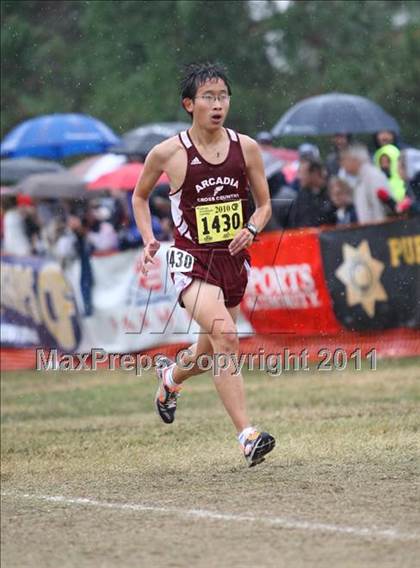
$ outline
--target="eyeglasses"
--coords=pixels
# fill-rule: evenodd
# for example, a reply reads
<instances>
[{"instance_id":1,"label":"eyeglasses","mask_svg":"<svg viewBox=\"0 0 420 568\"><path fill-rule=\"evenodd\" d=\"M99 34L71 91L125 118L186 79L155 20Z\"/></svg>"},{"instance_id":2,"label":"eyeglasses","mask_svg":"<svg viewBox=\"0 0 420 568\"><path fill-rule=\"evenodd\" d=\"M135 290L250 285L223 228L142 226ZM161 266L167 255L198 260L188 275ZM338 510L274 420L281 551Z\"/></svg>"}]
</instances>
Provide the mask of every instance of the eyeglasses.
<instances>
[{"instance_id":1,"label":"eyeglasses","mask_svg":"<svg viewBox=\"0 0 420 568\"><path fill-rule=\"evenodd\" d=\"M206 94L208 95L204 95L195 97L195 98L199 98L206 102L209 105L213 104L218 100L221 104L225 104L229 102L230 98L230 95L226 94L214 95Z\"/></svg>"}]
</instances>

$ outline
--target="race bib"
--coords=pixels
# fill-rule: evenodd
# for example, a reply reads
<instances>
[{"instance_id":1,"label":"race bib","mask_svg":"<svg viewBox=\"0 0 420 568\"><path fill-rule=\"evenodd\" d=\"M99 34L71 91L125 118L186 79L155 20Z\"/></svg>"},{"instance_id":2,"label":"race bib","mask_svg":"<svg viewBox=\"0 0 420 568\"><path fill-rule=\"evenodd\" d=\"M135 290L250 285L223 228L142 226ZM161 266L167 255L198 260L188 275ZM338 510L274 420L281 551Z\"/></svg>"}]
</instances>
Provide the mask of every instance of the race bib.
<instances>
[{"instance_id":1,"label":"race bib","mask_svg":"<svg viewBox=\"0 0 420 568\"><path fill-rule=\"evenodd\" d=\"M198 238L198 242L201 244L231 240L243 226L242 205L240 200L225 203L206 205L196 207L196 215Z\"/></svg>"},{"instance_id":2,"label":"race bib","mask_svg":"<svg viewBox=\"0 0 420 568\"><path fill-rule=\"evenodd\" d=\"M193 268L194 262L194 257L189 253L175 247L170 247L167 253L167 261L170 273L179 272L191 272Z\"/></svg>"}]
</instances>

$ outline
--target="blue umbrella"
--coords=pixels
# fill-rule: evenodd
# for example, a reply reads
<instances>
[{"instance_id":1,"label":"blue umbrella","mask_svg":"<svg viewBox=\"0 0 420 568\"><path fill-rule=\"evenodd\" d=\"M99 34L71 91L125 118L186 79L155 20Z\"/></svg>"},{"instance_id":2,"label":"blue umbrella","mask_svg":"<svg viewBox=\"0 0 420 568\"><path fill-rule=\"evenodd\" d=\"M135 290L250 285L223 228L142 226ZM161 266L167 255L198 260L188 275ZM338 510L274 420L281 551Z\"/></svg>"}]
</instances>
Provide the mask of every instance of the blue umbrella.
<instances>
[{"instance_id":1,"label":"blue umbrella","mask_svg":"<svg viewBox=\"0 0 420 568\"><path fill-rule=\"evenodd\" d=\"M286 135L306 136L342 133L373 133L382 130L387 130L398 133L399 129L398 123L378 105L369 99L360 96L340 93L331 93L308 98L298 103L286 112L273 128L271 132L274 137L278 137Z\"/></svg>"},{"instance_id":2,"label":"blue umbrella","mask_svg":"<svg viewBox=\"0 0 420 568\"><path fill-rule=\"evenodd\" d=\"M111 146L119 142L119 138L102 122L92 117L81 114L52 114L31 119L24 122L15 128L6 136L1 144L1 156L12 157L27 156L57 159L76 154L94 154L104 152Z\"/></svg>"}]
</instances>

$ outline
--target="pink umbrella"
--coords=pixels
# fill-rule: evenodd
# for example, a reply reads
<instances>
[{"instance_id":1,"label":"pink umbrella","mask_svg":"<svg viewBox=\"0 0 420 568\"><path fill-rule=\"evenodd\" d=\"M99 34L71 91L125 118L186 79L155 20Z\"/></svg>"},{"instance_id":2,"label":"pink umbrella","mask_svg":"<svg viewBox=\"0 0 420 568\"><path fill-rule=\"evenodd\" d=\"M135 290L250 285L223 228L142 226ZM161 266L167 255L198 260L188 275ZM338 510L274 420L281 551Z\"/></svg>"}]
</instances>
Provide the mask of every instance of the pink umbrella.
<instances>
[{"instance_id":1,"label":"pink umbrella","mask_svg":"<svg viewBox=\"0 0 420 568\"><path fill-rule=\"evenodd\" d=\"M125 156L113 154L103 154L96 156L86 158L75 164L69 168L70 171L88 183L96 180L101 176L109 173L121 167L127 160Z\"/></svg>"},{"instance_id":2,"label":"pink umbrella","mask_svg":"<svg viewBox=\"0 0 420 568\"><path fill-rule=\"evenodd\" d=\"M3 196L7 196L12 195L17 196L17 191L15 188L7 186L1 186L0 189L0 195Z\"/></svg>"},{"instance_id":3,"label":"pink umbrella","mask_svg":"<svg viewBox=\"0 0 420 568\"><path fill-rule=\"evenodd\" d=\"M284 162L292 162L298 160L299 154L298 156L298 151L293 149L280 147L276 147L269 145L265 144L260 146L261 150L270 154L274 156L280 160Z\"/></svg>"},{"instance_id":4,"label":"pink umbrella","mask_svg":"<svg viewBox=\"0 0 420 568\"><path fill-rule=\"evenodd\" d=\"M136 162L126 164L115 170L107 174L101 176L87 185L88 190L110 189L117 190L133 190L144 167L144 164ZM162 174L156 185L169 184L169 179L166 174Z\"/></svg>"},{"instance_id":5,"label":"pink umbrella","mask_svg":"<svg viewBox=\"0 0 420 568\"><path fill-rule=\"evenodd\" d=\"M287 183L291 183L295 178L297 174L297 169L298 165L299 155L297 150L287 148L279 147L275 147L270 145L264 144L265 145L260 145L263 155L271 156L277 160L282 163L282 167L280 168L285 176ZM266 158L265 163L270 163Z\"/></svg>"},{"instance_id":6,"label":"pink umbrella","mask_svg":"<svg viewBox=\"0 0 420 568\"><path fill-rule=\"evenodd\" d=\"M98 160L102 158L106 154L99 154L101 155L96 155L85 158L79 161L67 169L73 173L78 176L82 178L86 173Z\"/></svg>"}]
</instances>

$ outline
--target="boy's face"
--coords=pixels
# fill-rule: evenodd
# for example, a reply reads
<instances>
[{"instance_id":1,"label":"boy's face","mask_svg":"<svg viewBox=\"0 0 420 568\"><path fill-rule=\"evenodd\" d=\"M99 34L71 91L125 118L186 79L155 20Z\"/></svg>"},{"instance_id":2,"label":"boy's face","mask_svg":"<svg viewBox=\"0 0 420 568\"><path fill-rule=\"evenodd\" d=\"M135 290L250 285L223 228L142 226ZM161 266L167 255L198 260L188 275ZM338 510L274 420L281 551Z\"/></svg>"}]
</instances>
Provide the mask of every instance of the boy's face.
<instances>
[{"instance_id":1,"label":"boy's face","mask_svg":"<svg viewBox=\"0 0 420 568\"><path fill-rule=\"evenodd\" d=\"M336 183L331 183L329 189L329 195L330 199L337 208L346 207L352 203L352 197L351 192L347 191Z\"/></svg>"},{"instance_id":2,"label":"boy's face","mask_svg":"<svg viewBox=\"0 0 420 568\"><path fill-rule=\"evenodd\" d=\"M225 120L229 109L229 98L228 89L225 82L221 79L207 81L198 88L194 99L185 98L183 102L185 109L193 114L193 122L199 126L208 130L215 130L223 126Z\"/></svg>"},{"instance_id":3,"label":"boy's face","mask_svg":"<svg viewBox=\"0 0 420 568\"><path fill-rule=\"evenodd\" d=\"M309 172L309 164L306 160L302 160L299 166L298 173L298 177L300 184L302 188L316 189L320 189L324 184L324 176L322 171L316 170Z\"/></svg>"}]
</instances>

